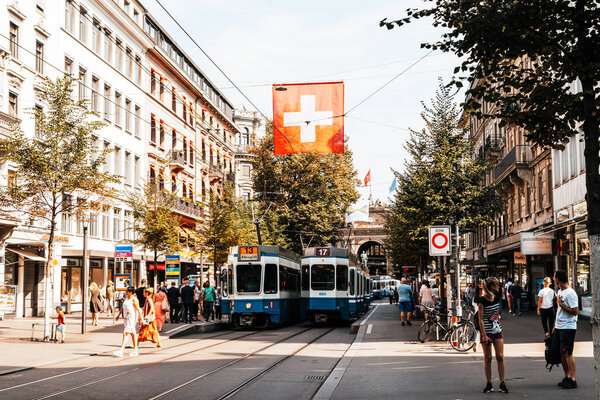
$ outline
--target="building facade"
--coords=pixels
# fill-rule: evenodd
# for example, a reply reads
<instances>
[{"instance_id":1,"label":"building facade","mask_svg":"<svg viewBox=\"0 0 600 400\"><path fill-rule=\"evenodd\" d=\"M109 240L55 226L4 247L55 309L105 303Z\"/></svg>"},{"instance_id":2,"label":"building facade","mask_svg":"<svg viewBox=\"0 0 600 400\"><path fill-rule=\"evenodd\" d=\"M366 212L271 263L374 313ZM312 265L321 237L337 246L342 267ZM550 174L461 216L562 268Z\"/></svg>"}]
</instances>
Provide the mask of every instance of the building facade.
<instances>
[{"instance_id":1,"label":"building facade","mask_svg":"<svg viewBox=\"0 0 600 400\"><path fill-rule=\"evenodd\" d=\"M236 108L233 117L235 123L239 128L239 133L234 137L235 155L235 192L236 196L249 200L254 198L253 182L252 178L253 174L253 162L252 164L253 155L249 153L249 149L258 143L258 139L259 129L265 124L258 111L249 111L244 108Z\"/></svg>"}]
</instances>

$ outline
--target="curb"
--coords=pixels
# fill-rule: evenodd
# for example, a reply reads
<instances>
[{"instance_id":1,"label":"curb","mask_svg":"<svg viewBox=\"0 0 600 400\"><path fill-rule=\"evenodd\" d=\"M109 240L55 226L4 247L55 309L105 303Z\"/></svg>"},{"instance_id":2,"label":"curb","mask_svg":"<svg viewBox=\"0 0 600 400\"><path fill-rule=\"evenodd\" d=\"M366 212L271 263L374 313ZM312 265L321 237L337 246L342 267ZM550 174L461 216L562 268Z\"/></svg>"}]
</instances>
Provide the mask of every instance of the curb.
<instances>
[{"instance_id":1,"label":"curb","mask_svg":"<svg viewBox=\"0 0 600 400\"><path fill-rule=\"evenodd\" d=\"M372 315L379 305L380 304L375 304L370 310L359 319L354 322L350 327L350 334L357 334L361 325L362 327L370 317Z\"/></svg>"},{"instance_id":2,"label":"curb","mask_svg":"<svg viewBox=\"0 0 600 400\"><path fill-rule=\"evenodd\" d=\"M49 365L55 365L53 364L81 359L93 356L98 356L101 352L94 352L83 356L73 357L61 359L61 360L38 364L30 366L22 367L6 370L0 371L0 376L4 376L37 368L43 367Z\"/></svg>"},{"instance_id":3,"label":"curb","mask_svg":"<svg viewBox=\"0 0 600 400\"><path fill-rule=\"evenodd\" d=\"M167 337L171 338L177 338L181 337L195 334L215 332L224 330L228 328L229 324L225 322L218 322L220 323L206 324L194 324L184 325L178 328L175 328L176 332L174 332Z\"/></svg>"}]
</instances>

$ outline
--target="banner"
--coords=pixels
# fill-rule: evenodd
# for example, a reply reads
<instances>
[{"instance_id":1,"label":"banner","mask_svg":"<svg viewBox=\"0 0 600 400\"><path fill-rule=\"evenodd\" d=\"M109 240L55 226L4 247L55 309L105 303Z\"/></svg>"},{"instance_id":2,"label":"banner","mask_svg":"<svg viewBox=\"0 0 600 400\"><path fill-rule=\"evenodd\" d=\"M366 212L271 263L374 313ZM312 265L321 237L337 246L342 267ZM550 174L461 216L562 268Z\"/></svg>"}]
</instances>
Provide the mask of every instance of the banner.
<instances>
[{"instance_id":1,"label":"banner","mask_svg":"<svg viewBox=\"0 0 600 400\"><path fill-rule=\"evenodd\" d=\"M342 154L344 150L344 86L342 82L331 82L329 83L311 83L274 85L272 90L273 96L274 151L275 155L298 153L333 153Z\"/></svg>"},{"instance_id":2,"label":"banner","mask_svg":"<svg viewBox=\"0 0 600 400\"><path fill-rule=\"evenodd\" d=\"M346 213L345 224L350 223L362 221L369 222L369 206L367 202L363 204L350 210Z\"/></svg>"}]
</instances>

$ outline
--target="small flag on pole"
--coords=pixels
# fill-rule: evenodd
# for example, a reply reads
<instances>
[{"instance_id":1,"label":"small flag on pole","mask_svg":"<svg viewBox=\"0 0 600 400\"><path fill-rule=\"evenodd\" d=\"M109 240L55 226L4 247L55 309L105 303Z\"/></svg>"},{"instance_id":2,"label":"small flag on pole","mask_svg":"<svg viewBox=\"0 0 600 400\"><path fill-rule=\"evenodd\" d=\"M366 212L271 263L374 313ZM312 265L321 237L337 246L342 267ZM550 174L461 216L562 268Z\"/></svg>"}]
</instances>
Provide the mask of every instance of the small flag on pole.
<instances>
[{"instance_id":1,"label":"small flag on pole","mask_svg":"<svg viewBox=\"0 0 600 400\"><path fill-rule=\"evenodd\" d=\"M397 178L395 176L394 179L390 187L390 193L393 193L396 189L397 182Z\"/></svg>"},{"instance_id":2,"label":"small flag on pole","mask_svg":"<svg viewBox=\"0 0 600 400\"><path fill-rule=\"evenodd\" d=\"M371 180L370 169L364 179L364 186L368 186L368 184L369 184Z\"/></svg>"}]
</instances>

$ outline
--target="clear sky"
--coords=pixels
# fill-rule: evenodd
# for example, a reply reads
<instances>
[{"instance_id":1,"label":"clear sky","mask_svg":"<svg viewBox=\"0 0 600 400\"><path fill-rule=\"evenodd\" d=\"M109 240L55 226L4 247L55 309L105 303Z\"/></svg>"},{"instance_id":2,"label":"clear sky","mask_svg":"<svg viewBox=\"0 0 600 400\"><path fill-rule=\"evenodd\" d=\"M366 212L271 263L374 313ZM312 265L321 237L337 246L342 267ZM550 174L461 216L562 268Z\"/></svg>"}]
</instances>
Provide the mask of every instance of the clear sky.
<instances>
[{"instance_id":1,"label":"clear sky","mask_svg":"<svg viewBox=\"0 0 600 400\"><path fill-rule=\"evenodd\" d=\"M405 8L428 5L420 0L393 1L387 0L301 1L273 0L160 0L190 34L259 108L271 119L272 113L271 85L275 83L333 81L342 80L345 84L345 109L349 109L428 52L420 47L421 43L438 39L442 31L432 27L431 21L422 21L391 30L378 27L382 18L394 19L405 16ZM424 126L420 116L423 101L428 102L434 95L440 77L449 80L458 61L454 55L434 52L348 115L345 121L345 130L360 180L371 170L372 196L387 203L393 175L390 168L402 171L406 155L403 146L409 135L407 128L420 129ZM212 65L160 8L155 0L143 0L144 4L159 22L235 105L253 109ZM370 188L360 188L361 194L368 196Z\"/></svg>"}]
</instances>

